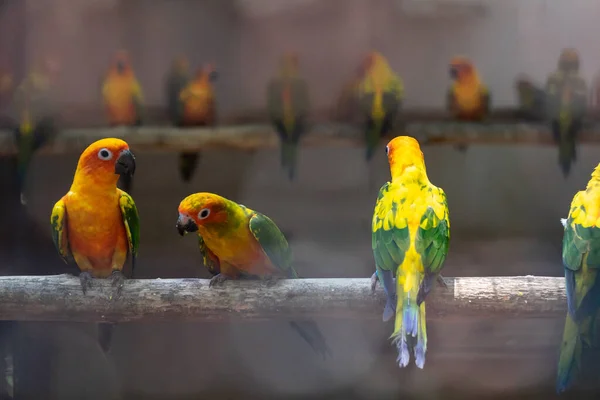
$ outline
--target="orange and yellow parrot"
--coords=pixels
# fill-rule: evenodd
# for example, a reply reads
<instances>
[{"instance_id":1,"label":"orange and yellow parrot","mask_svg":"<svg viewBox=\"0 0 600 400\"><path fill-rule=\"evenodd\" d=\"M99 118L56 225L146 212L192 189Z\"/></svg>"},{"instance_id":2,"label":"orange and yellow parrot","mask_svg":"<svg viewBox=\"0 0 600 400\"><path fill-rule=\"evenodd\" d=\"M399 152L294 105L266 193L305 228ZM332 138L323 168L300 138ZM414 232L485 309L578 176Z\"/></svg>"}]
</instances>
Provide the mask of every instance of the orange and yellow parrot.
<instances>
[{"instance_id":1,"label":"orange and yellow parrot","mask_svg":"<svg viewBox=\"0 0 600 400\"><path fill-rule=\"evenodd\" d=\"M310 107L309 89L306 80L300 76L298 69L298 56L294 53L284 54L280 62L279 74L270 81L267 88L267 102L270 118L280 138L281 146L281 166L286 170L290 181L295 177L300 139L307 133L307 120Z\"/></svg>"},{"instance_id":2,"label":"orange and yellow parrot","mask_svg":"<svg viewBox=\"0 0 600 400\"><path fill-rule=\"evenodd\" d=\"M578 52L574 49L564 49L560 56L557 70L548 77L546 85L547 115L550 122L553 135L559 151L559 164L565 178L569 174L571 166L576 160L576 139L582 128L587 106L587 83L579 72L580 63Z\"/></svg>"},{"instance_id":3,"label":"orange and yellow parrot","mask_svg":"<svg viewBox=\"0 0 600 400\"><path fill-rule=\"evenodd\" d=\"M574 381L583 369L582 364L583 354L596 346L595 339L597 335L597 319L600 315L600 178L600 163L594 170L585 190L577 192L571 203L568 218L560 220L564 227L562 257L565 273L567 304L568 309L565 323L558 367L556 388L559 393L565 391Z\"/></svg>"},{"instance_id":4,"label":"orange and yellow parrot","mask_svg":"<svg viewBox=\"0 0 600 400\"><path fill-rule=\"evenodd\" d=\"M449 213L444 191L431 183L428 178L423 155L416 139L406 136L398 136L389 142L386 148L392 179L381 187L379 192L372 221L372 247L377 271L372 277L373 290L377 281L381 281L387 296L387 300L383 315L384 322L391 319L395 311L395 327L392 338L397 347L399 355L397 360L401 368L407 366L410 360L409 337L417 338L414 349L415 363L420 369L424 367L427 344L425 298L437 280L445 284L440 275L449 247L450 230Z\"/></svg>"},{"instance_id":5,"label":"orange and yellow parrot","mask_svg":"<svg viewBox=\"0 0 600 400\"><path fill-rule=\"evenodd\" d=\"M208 64L198 70L195 77L186 85L180 93L181 109L180 125L186 127L199 126L214 126L216 119L216 104L215 93L213 83L217 78L217 72L212 64ZM190 152L185 152L180 154L179 165L180 172L182 179L186 182L190 181L199 161L200 153Z\"/></svg>"},{"instance_id":6,"label":"orange and yellow parrot","mask_svg":"<svg viewBox=\"0 0 600 400\"><path fill-rule=\"evenodd\" d=\"M140 237L139 230L139 218L136 206L131 196L117 187L118 175L133 175L135 171L135 159L126 142L115 138L109 138L96 141L87 147L80 157L69 192L54 205L51 216L52 237L57 250L65 262L75 261L81 272L79 276L84 295L92 285L93 278L111 278L113 284L116 288L116 295L119 296L124 283L123 269L129 253L131 260L131 275L133 275ZM112 324L100 324L99 329L99 341L105 351L109 350Z\"/></svg>"},{"instance_id":7,"label":"orange and yellow parrot","mask_svg":"<svg viewBox=\"0 0 600 400\"><path fill-rule=\"evenodd\" d=\"M228 279L237 279L241 277L257 277L271 281L281 278L299 278L294 268L292 252L285 237L274 222L267 216L215 194L209 193L195 193L182 200L178 209L179 215L176 226L180 235L197 232L200 250L204 259L205 266L214 275L210 282L211 286L221 283ZM323 336L314 321L291 322L292 327L308 342L315 351L325 357L330 351Z\"/></svg>"},{"instance_id":8,"label":"orange and yellow parrot","mask_svg":"<svg viewBox=\"0 0 600 400\"><path fill-rule=\"evenodd\" d=\"M377 51L369 53L364 63L365 71L364 77L358 86L357 94L360 107L365 119L366 160L370 161L378 145L380 138L388 134L392 131L401 107L404 89L402 79L394 73L385 57Z\"/></svg>"}]
</instances>

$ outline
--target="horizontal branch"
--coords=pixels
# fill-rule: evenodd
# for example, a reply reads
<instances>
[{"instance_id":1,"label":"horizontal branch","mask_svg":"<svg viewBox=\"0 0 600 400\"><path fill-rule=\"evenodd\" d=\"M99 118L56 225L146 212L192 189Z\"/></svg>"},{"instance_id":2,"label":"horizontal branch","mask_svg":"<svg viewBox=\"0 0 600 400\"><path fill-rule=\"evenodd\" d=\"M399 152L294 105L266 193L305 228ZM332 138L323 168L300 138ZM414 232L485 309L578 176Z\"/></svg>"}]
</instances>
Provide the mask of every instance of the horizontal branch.
<instances>
[{"instance_id":1,"label":"horizontal branch","mask_svg":"<svg viewBox=\"0 0 600 400\"><path fill-rule=\"evenodd\" d=\"M72 321L91 322L163 321L168 320L196 321L220 320L232 318L245 319L261 319L321 317L338 318L381 318L385 296L379 284L375 294L371 294L370 279L353 278L281 280L270 287L258 280L228 281L222 286L210 288L206 279L150 279L126 281L121 296L112 298L113 289L108 280L95 280L93 288L83 295L78 278L70 275L22 276L0 277L0 320ZM448 288L438 287L427 297L428 318L437 318L473 316L487 317L493 315L555 317L564 315L566 308L564 278L523 276L519 277L480 277L446 278Z\"/></svg>"},{"instance_id":2,"label":"horizontal branch","mask_svg":"<svg viewBox=\"0 0 600 400\"><path fill-rule=\"evenodd\" d=\"M68 152L79 152L96 140L107 137L117 137L126 140L132 148L138 151L150 150L155 151L195 151L208 148L231 148L241 150L252 151L264 148L274 148L278 146L278 138L269 124L258 124L254 125L239 125L221 126L214 128L178 128L166 126L65 129L58 133L52 142L45 145L40 152L58 154ZM416 138L423 144L520 144L549 145L553 143L552 135L544 124L512 123L482 123L436 122L410 122L405 127L404 132ZM302 145L307 147L344 146L363 146L364 134L356 126L334 123L315 124L302 141ZM17 151L12 132L0 130L0 155L13 154ZM593 126L581 133L579 141L583 143L600 143L600 128Z\"/></svg>"}]
</instances>

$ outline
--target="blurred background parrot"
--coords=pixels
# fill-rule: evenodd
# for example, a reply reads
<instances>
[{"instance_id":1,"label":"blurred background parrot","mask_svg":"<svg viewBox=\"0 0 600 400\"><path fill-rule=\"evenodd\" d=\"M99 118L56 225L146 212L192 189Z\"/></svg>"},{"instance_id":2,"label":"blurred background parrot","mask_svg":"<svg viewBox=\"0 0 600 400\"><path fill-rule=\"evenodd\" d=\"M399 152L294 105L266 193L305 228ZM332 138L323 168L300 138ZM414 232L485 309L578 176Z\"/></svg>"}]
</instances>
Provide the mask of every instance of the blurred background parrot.
<instances>
[{"instance_id":1,"label":"blurred background parrot","mask_svg":"<svg viewBox=\"0 0 600 400\"><path fill-rule=\"evenodd\" d=\"M545 118L545 91L541 86L537 85L526 75L520 75L515 82L515 88L517 92L519 105L519 117L526 120L533 121L543 121Z\"/></svg>"},{"instance_id":2,"label":"blurred background parrot","mask_svg":"<svg viewBox=\"0 0 600 400\"><path fill-rule=\"evenodd\" d=\"M366 64L364 60L354 73L354 76L346 82L342 88L335 107L335 119L342 122L352 122L358 115L360 110L357 95L359 86L364 78Z\"/></svg>"},{"instance_id":3,"label":"blurred background parrot","mask_svg":"<svg viewBox=\"0 0 600 400\"><path fill-rule=\"evenodd\" d=\"M180 120L180 126L188 127L201 126L214 126L216 122L216 108L215 95L213 83L217 78L217 72L212 64L208 64L198 70L194 78L181 90L179 95L181 115ZM179 157L179 168L182 179L186 182L190 181L196 169L199 160L200 152L182 152Z\"/></svg>"},{"instance_id":4,"label":"blurred background parrot","mask_svg":"<svg viewBox=\"0 0 600 400\"><path fill-rule=\"evenodd\" d=\"M293 266L293 255L285 237L274 222L265 215L212 193L195 193L182 200L178 208L179 216L176 224L179 234L183 236L187 233L197 232L199 246L206 267L214 275L210 282L211 286L222 283L226 280L247 277L256 277L272 281L281 278L299 278ZM324 338L315 322L311 320L290 322L291 326L310 344L314 351L325 357L331 352Z\"/></svg>"},{"instance_id":5,"label":"blurred background parrot","mask_svg":"<svg viewBox=\"0 0 600 400\"><path fill-rule=\"evenodd\" d=\"M430 183L426 171L424 159L418 143L413 137L399 136L390 141L386 148L392 179L381 187L379 192L372 221L372 247L377 271L372 278L373 285L379 280L383 285L387 298L383 316L384 321L391 319L395 312L395 327L392 338L398 349L398 362L400 367L406 367L410 361L409 342L414 348L415 365L420 368L424 367L427 344L426 317L424 300L437 280L443 281L440 275L449 247L450 230L449 213L444 191Z\"/></svg>"},{"instance_id":6,"label":"blurred background parrot","mask_svg":"<svg viewBox=\"0 0 600 400\"><path fill-rule=\"evenodd\" d=\"M392 132L401 107L404 89L402 79L393 72L384 56L378 52L374 51L368 54L364 63L364 76L358 87L358 99L361 111L365 118L365 125L366 157L367 162L371 160L379 143L381 137L385 136Z\"/></svg>"},{"instance_id":7,"label":"blurred background parrot","mask_svg":"<svg viewBox=\"0 0 600 400\"><path fill-rule=\"evenodd\" d=\"M189 83L191 79L189 68L189 63L186 57L182 55L178 57L174 60L166 81L166 95L168 107L168 113L169 119L174 126L182 126L183 108L183 104L180 97L182 91Z\"/></svg>"},{"instance_id":8,"label":"blurred background parrot","mask_svg":"<svg viewBox=\"0 0 600 400\"><path fill-rule=\"evenodd\" d=\"M587 105L587 85L584 79L579 73L580 60L576 49L564 49L560 55L557 70L548 77L546 85L546 98L547 116L550 122L554 139L558 146L559 154L559 164L566 178L569 174L572 163L576 161L576 144L577 136L582 128Z\"/></svg>"},{"instance_id":9,"label":"blurred background parrot","mask_svg":"<svg viewBox=\"0 0 600 400\"><path fill-rule=\"evenodd\" d=\"M279 74L269 82L267 90L267 105L271 121L281 141L281 166L287 173L290 180L294 180L297 164L297 158L300 139L307 131L307 120L310 107L309 89L306 80L300 77L298 69L298 56L294 53L287 53L280 59Z\"/></svg>"},{"instance_id":10,"label":"blurred background parrot","mask_svg":"<svg viewBox=\"0 0 600 400\"><path fill-rule=\"evenodd\" d=\"M571 203L568 218L561 220L564 230L562 256L565 273L567 300L568 309L561 346L558 368L557 383L557 392L562 392L568 388L582 371L582 356L585 350L594 345L594 337L597 333L597 319L600 309L600 226L600 207L600 163L594 170L585 190L577 192Z\"/></svg>"},{"instance_id":11,"label":"blurred background parrot","mask_svg":"<svg viewBox=\"0 0 600 400\"><path fill-rule=\"evenodd\" d=\"M74 261L81 271L79 276L84 295L92 285L93 278L110 278L116 289L114 296L120 295L124 280L123 268L129 254L131 261L131 273L127 275L132 278L139 245L139 218L136 206L131 196L117 187L118 175L133 175L135 171L135 159L126 142L111 137L94 142L86 148L80 157L69 192L54 205L51 216L52 238L61 258L67 263ZM110 349L113 324L98 324L99 343L105 352Z\"/></svg>"},{"instance_id":12,"label":"blurred background parrot","mask_svg":"<svg viewBox=\"0 0 600 400\"><path fill-rule=\"evenodd\" d=\"M120 50L115 54L113 62L102 84L102 93L109 123L112 126L140 126L142 123L143 109L142 111L143 97L142 90L131 65L128 53L124 50ZM131 193L133 184L131 176L122 176L119 182L119 186L123 188L127 193Z\"/></svg>"},{"instance_id":13,"label":"blurred background parrot","mask_svg":"<svg viewBox=\"0 0 600 400\"><path fill-rule=\"evenodd\" d=\"M477 69L470 60L465 57L457 56L451 59L449 70L450 77L453 82L447 93L447 108L454 119L461 121L482 121L489 115L491 104L491 95L487 87L480 79ZM460 151L466 151L467 145L460 144L455 147Z\"/></svg>"},{"instance_id":14,"label":"blurred background parrot","mask_svg":"<svg viewBox=\"0 0 600 400\"><path fill-rule=\"evenodd\" d=\"M15 90L11 106L14 122L13 132L17 149L17 180L21 196L21 203L26 205L25 186L27 173L35 151L50 140L56 133L56 115L57 111L54 106L56 102L56 80L59 69L57 61L50 57L45 57L38 60Z\"/></svg>"}]
</instances>

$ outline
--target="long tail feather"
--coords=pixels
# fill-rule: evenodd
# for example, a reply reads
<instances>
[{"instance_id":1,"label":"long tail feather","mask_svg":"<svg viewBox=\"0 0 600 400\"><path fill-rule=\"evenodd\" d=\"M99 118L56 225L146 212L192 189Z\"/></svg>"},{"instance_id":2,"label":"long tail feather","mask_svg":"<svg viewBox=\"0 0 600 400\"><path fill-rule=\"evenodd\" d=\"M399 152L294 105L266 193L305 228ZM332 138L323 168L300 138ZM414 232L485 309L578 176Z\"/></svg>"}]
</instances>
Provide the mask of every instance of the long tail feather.
<instances>
[{"instance_id":1,"label":"long tail feather","mask_svg":"<svg viewBox=\"0 0 600 400\"><path fill-rule=\"evenodd\" d=\"M303 321L290 321L291 327L312 347L315 352L319 354L325 359L329 356L332 357L332 351L328 346L324 337L315 322L311 320L307 320Z\"/></svg>"},{"instance_id":2,"label":"long tail feather","mask_svg":"<svg viewBox=\"0 0 600 400\"><path fill-rule=\"evenodd\" d=\"M98 326L98 342L103 351L106 353L109 351L112 343L112 340L114 324L110 323L99 323Z\"/></svg>"},{"instance_id":3,"label":"long tail feather","mask_svg":"<svg viewBox=\"0 0 600 400\"><path fill-rule=\"evenodd\" d=\"M558 393L565 391L573 382L574 378L579 374L582 351L582 343L580 329L570 314L567 314L563 336L558 366L556 389Z\"/></svg>"},{"instance_id":4,"label":"long tail feather","mask_svg":"<svg viewBox=\"0 0 600 400\"><path fill-rule=\"evenodd\" d=\"M289 179L293 182L295 175L297 160L298 147L296 143L286 141L281 143L281 164L283 168L287 170Z\"/></svg>"}]
</instances>

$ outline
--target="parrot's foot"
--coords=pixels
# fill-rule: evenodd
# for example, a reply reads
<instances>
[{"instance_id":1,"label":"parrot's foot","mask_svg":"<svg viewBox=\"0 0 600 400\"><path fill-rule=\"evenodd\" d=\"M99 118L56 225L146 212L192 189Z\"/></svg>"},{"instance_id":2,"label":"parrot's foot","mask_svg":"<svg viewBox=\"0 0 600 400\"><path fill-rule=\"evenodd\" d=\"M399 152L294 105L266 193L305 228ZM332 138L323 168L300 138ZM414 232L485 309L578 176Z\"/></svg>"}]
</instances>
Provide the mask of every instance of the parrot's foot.
<instances>
[{"instance_id":1,"label":"parrot's foot","mask_svg":"<svg viewBox=\"0 0 600 400\"><path fill-rule=\"evenodd\" d=\"M111 275L112 286L116 288L116 292L114 296L111 296L111 300L113 298L119 297L121 295L124 284L125 278L123 274L120 270L114 270Z\"/></svg>"},{"instance_id":2,"label":"parrot's foot","mask_svg":"<svg viewBox=\"0 0 600 400\"><path fill-rule=\"evenodd\" d=\"M379 280L377 273L375 271L371 277L371 290L372 294L374 294L376 289L377 283Z\"/></svg>"},{"instance_id":3,"label":"parrot's foot","mask_svg":"<svg viewBox=\"0 0 600 400\"><path fill-rule=\"evenodd\" d=\"M447 283L441 274L438 274L437 279L437 281L441 287L445 288L443 289L448 289L448 285Z\"/></svg>"},{"instance_id":4,"label":"parrot's foot","mask_svg":"<svg viewBox=\"0 0 600 400\"><path fill-rule=\"evenodd\" d=\"M282 278L274 276L270 276L263 279L264 285L269 288L270 287L272 287L277 284L277 282Z\"/></svg>"},{"instance_id":5,"label":"parrot's foot","mask_svg":"<svg viewBox=\"0 0 600 400\"><path fill-rule=\"evenodd\" d=\"M211 278L211 279L209 283L209 287L218 286L223 284L226 280L230 280L231 278L226 275L220 273Z\"/></svg>"},{"instance_id":6,"label":"parrot's foot","mask_svg":"<svg viewBox=\"0 0 600 400\"><path fill-rule=\"evenodd\" d=\"M91 289L92 285L93 278L90 272L86 272L84 271L79 274L79 276L80 282L84 296L86 294L88 289Z\"/></svg>"}]
</instances>

